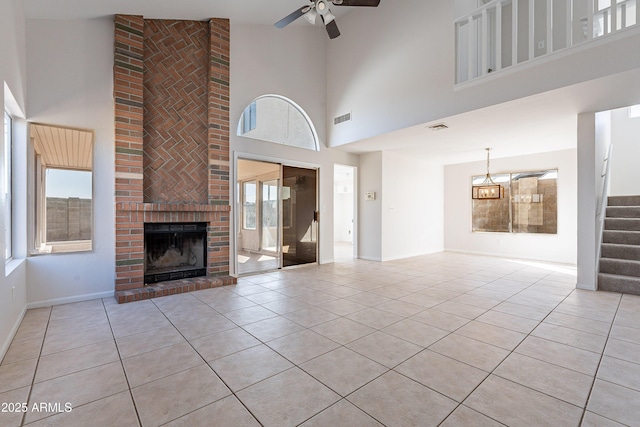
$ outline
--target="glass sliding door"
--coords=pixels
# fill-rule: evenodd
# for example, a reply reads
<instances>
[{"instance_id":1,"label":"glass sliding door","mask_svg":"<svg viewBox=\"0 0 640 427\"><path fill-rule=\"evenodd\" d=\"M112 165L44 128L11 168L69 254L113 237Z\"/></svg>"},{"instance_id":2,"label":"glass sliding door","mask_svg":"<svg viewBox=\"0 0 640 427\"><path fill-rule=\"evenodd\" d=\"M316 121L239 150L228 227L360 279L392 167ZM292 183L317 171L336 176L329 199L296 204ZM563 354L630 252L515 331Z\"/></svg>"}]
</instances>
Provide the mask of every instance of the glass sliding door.
<instances>
[{"instance_id":1,"label":"glass sliding door","mask_svg":"<svg viewBox=\"0 0 640 427\"><path fill-rule=\"evenodd\" d=\"M278 194L279 190L280 164L243 159L238 159L237 170L237 186L238 196L236 200L238 213L237 222L236 248L237 274L247 274L275 270L281 267L279 236L279 203Z\"/></svg>"},{"instance_id":2,"label":"glass sliding door","mask_svg":"<svg viewBox=\"0 0 640 427\"><path fill-rule=\"evenodd\" d=\"M286 166L282 166L282 263L283 267L317 262L318 228L317 193L317 170Z\"/></svg>"},{"instance_id":3,"label":"glass sliding door","mask_svg":"<svg viewBox=\"0 0 640 427\"><path fill-rule=\"evenodd\" d=\"M261 251L276 252L278 251L278 191L278 180L265 181L261 183L262 202L261 217L262 215L261 228Z\"/></svg>"}]
</instances>

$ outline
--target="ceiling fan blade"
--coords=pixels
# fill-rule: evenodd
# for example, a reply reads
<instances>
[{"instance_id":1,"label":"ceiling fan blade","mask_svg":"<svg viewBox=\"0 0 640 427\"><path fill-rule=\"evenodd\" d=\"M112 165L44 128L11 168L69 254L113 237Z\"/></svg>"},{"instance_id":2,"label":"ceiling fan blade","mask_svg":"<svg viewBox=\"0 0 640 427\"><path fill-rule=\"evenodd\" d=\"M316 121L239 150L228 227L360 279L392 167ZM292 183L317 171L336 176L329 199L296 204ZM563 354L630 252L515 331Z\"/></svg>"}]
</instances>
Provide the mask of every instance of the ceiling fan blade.
<instances>
[{"instance_id":1,"label":"ceiling fan blade","mask_svg":"<svg viewBox=\"0 0 640 427\"><path fill-rule=\"evenodd\" d=\"M335 20L331 20L331 21L325 24L325 27L330 38L330 39L334 39L341 35ZM324 21L324 16L323 19Z\"/></svg>"},{"instance_id":2,"label":"ceiling fan blade","mask_svg":"<svg viewBox=\"0 0 640 427\"><path fill-rule=\"evenodd\" d=\"M273 25L278 28L283 28L294 21L302 16L310 10L310 6L303 6L277 22Z\"/></svg>"},{"instance_id":3,"label":"ceiling fan blade","mask_svg":"<svg viewBox=\"0 0 640 427\"><path fill-rule=\"evenodd\" d=\"M337 0L332 3L337 6L357 6L376 7L380 4L380 0L345 0L339 1L341 0Z\"/></svg>"}]
</instances>

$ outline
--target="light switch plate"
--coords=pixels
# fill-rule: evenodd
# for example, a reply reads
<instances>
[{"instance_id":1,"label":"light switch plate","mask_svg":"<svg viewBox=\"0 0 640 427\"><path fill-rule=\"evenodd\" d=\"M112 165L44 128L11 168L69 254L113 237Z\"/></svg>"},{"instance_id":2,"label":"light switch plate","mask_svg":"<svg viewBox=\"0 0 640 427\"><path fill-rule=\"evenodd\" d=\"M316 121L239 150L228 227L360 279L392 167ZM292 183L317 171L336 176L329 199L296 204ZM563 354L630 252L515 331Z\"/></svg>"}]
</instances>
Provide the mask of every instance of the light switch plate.
<instances>
[{"instance_id":1,"label":"light switch plate","mask_svg":"<svg viewBox=\"0 0 640 427\"><path fill-rule=\"evenodd\" d=\"M365 192L365 200L368 201L374 201L376 198L376 193L374 192Z\"/></svg>"}]
</instances>

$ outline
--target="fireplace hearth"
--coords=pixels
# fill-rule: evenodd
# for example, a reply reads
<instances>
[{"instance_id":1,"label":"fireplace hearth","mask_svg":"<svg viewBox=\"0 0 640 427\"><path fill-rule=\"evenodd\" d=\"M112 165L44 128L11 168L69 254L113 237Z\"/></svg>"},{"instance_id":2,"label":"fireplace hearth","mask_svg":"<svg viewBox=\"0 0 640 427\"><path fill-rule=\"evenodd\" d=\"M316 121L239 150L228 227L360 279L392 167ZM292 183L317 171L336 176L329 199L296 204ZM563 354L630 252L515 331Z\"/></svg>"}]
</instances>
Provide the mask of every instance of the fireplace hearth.
<instances>
[{"instance_id":1,"label":"fireplace hearth","mask_svg":"<svg viewBox=\"0 0 640 427\"><path fill-rule=\"evenodd\" d=\"M144 277L145 285L164 281L206 276L207 272L207 223L146 223L144 227L145 268Z\"/></svg>"}]
</instances>

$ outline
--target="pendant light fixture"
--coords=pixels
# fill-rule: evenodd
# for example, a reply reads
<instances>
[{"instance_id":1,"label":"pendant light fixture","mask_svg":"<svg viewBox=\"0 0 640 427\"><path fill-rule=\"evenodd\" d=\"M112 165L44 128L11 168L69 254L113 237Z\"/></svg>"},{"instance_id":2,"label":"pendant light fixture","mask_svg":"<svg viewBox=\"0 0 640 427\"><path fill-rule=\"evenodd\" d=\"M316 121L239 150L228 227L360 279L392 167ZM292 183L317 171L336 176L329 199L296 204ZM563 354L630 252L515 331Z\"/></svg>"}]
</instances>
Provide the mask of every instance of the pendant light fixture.
<instances>
[{"instance_id":1,"label":"pendant light fixture","mask_svg":"<svg viewBox=\"0 0 640 427\"><path fill-rule=\"evenodd\" d=\"M487 171L486 176L484 180L481 184L472 186L472 199L499 199L504 197L504 188L500 185L495 183L491 177L489 168L490 162L489 155L491 148L484 148L487 152Z\"/></svg>"}]
</instances>

